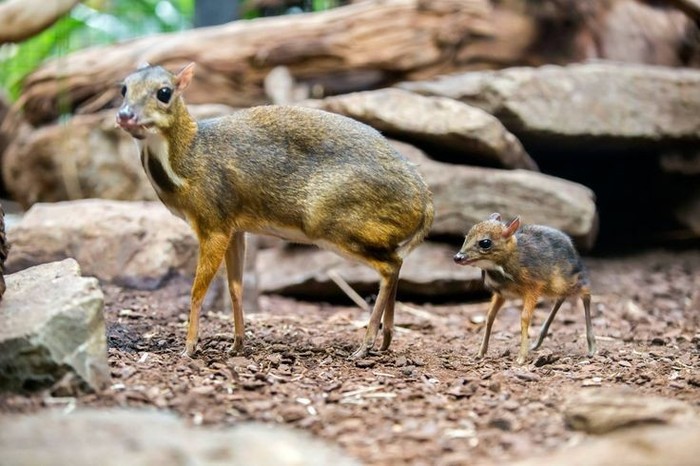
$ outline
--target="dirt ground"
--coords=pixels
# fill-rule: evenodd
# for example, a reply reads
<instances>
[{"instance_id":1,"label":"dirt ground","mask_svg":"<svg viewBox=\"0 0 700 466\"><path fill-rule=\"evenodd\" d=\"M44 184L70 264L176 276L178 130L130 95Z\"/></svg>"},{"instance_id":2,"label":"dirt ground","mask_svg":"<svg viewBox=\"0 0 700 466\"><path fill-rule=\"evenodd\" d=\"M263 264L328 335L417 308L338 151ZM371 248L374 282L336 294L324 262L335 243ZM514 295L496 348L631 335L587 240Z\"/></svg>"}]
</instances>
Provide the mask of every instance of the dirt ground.
<instances>
[{"instance_id":1,"label":"dirt ground","mask_svg":"<svg viewBox=\"0 0 700 466\"><path fill-rule=\"evenodd\" d=\"M77 396L78 406L152 406L176 411L194 424L229 425L248 420L281 423L305 429L344 448L349 453L369 465L450 465L503 462L535 455L579 441L584 434L567 429L561 410L570 397L589 387L631 387L640 392L700 403L700 250L655 250L622 257L586 258L595 286L593 318L599 352L587 358L581 302L565 303L551 328L553 333L524 367L514 365L519 335L519 302L508 302L496 321L487 358L478 361L475 357L482 334L487 302L446 304L404 303L397 308L397 331L390 351L358 361L346 360L361 339L368 316L357 308L301 302L274 296L261 297L261 312L247 315L247 340L243 355L228 356L232 329L229 311L217 306L203 314L199 352L194 360L182 357L189 288L182 282L154 292L127 290L105 285L109 355L114 385L104 393ZM0 412L18 412L42 409L63 393L60 387L30 396L0 395ZM549 309L548 304L539 306L530 334L533 338Z\"/></svg>"}]
</instances>

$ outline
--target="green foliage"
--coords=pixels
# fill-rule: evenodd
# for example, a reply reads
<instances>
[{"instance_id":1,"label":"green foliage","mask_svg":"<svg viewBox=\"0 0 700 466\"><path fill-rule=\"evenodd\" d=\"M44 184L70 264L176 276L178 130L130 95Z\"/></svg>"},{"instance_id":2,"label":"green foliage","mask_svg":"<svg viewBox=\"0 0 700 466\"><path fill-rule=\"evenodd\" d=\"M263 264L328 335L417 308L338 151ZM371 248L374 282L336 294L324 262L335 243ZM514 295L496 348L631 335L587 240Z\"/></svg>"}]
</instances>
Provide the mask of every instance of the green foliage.
<instances>
[{"instance_id":1,"label":"green foliage","mask_svg":"<svg viewBox=\"0 0 700 466\"><path fill-rule=\"evenodd\" d=\"M254 19L258 17L300 13L305 12L317 12L332 9L347 3L347 1L341 0L308 0L290 1L282 2L282 6L274 7L261 8L253 6L256 2L250 0L242 1L243 7L243 19Z\"/></svg>"},{"instance_id":2,"label":"green foliage","mask_svg":"<svg viewBox=\"0 0 700 466\"><path fill-rule=\"evenodd\" d=\"M190 28L194 7L194 0L88 0L78 5L67 15L43 32L19 44L6 44L0 47L0 86L6 90L13 101L19 96L23 78L47 59L60 57L77 50L91 46L109 44L144 35L162 32L169 32Z\"/></svg>"}]
</instances>

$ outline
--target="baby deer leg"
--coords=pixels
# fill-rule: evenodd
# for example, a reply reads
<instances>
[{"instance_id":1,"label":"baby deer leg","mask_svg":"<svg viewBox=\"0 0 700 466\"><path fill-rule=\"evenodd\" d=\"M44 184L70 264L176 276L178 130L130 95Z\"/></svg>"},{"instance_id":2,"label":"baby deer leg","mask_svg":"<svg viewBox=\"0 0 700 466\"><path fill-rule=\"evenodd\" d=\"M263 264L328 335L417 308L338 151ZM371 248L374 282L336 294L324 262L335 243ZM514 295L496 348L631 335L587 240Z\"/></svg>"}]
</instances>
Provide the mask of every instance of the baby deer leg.
<instances>
[{"instance_id":1,"label":"baby deer leg","mask_svg":"<svg viewBox=\"0 0 700 466\"><path fill-rule=\"evenodd\" d=\"M528 345L529 337L528 333L531 319L539 297L539 293L527 293L523 298L523 309L521 315L521 341L519 353L516 362L521 365L525 363L529 349Z\"/></svg>"},{"instance_id":2,"label":"baby deer leg","mask_svg":"<svg viewBox=\"0 0 700 466\"><path fill-rule=\"evenodd\" d=\"M392 301L392 306L395 299L396 283L398 280L399 267L381 272L380 286L377 299L371 314L367 330L360 347L354 352L351 358L354 359L365 357L373 346L379 329L379 325L388 303ZM393 326L393 314L390 319Z\"/></svg>"},{"instance_id":3,"label":"baby deer leg","mask_svg":"<svg viewBox=\"0 0 700 466\"><path fill-rule=\"evenodd\" d=\"M534 350L538 349L541 345L549 330L549 328L559 309L561 305L562 305L566 298L565 297L559 299L555 302L554 306L541 328L538 338L534 345L529 349Z\"/></svg>"},{"instance_id":4,"label":"baby deer leg","mask_svg":"<svg viewBox=\"0 0 700 466\"><path fill-rule=\"evenodd\" d=\"M591 296L589 292L583 293L581 298L583 302L585 314L586 331L588 348L588 356L593 356L596 352L596 342L591 322L590 309Z\"/></svg>"},{"instance_id":5,"label":"baby deer leg","mask_svg":"<svg viewBox=\"0 0 700 466\"><path fill-rule=\"evenodd\" d=\"M195 351L198 339L199 317L203 300L211 282L217 271L221 263L228 244L228 236L221 233L199 234L199 253L197 266L191 294L191 303L185 349L183 354L192 357Z\"/></svg>"},{"instance_id":6,"label":"baby deer leg","mask_svg":"<svg viewBox=\"0 0 700 466\"><path fill-rule=\"evenodd\" d=\"M486 327L480 349L478 353L478 358L482 358L487 352L491 332L493 323L498 312L501 308L505 301L502 295L494 293L492 297L490 306L487 315Z\"/></svg>"},{"instance_id":7,"label":"baby deer leg","mask_svg":"<svg viewBox=\"0 0 700 466\"><path fill-rule=\"evenodd\" d=\"M244 232L235 232L231 237L228 247L225 253L225 260L228 282L228 286L232 304L234 328L234 339L232 352L237 352L241 350L243 346L244 336L244 320L242 300L242 288L243 271L245 260L245 236Z\"/></svg>"}]
</instances>

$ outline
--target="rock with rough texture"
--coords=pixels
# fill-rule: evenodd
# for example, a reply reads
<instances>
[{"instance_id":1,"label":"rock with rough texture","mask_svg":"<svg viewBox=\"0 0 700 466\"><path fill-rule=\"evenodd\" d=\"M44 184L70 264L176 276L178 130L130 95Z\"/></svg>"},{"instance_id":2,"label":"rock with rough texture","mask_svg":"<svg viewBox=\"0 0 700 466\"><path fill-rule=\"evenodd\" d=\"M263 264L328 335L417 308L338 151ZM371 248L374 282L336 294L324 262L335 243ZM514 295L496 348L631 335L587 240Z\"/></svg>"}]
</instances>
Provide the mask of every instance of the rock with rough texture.
<instances>
[{"instance_id":1,"label":"rock with rough texture","mask_svg":"<svg viewBox=\"0 0 700 466\"><path fill-rule=\"evenodd\" d=\"M410 92L389 88L330 97L319 101L306 102L308 105L348 116L370 125L391 137L428 145L436 155L445 152L456 153L460 163L473 164L485 163L489 165L507 168L520 168L537 170L537 165L525 151L515 136L506 130L496 118L480 109L449 98L423 96Z\"/></svg>"},{"instance_id":2,"label":"rock with rough texture","mask_svg":"<svg viewBox=\"0 0 700 466\"><path fill-rule=\"evenodd\" d=\"M75 386L100 390L106 387L111 379L107 361L105 326L103 315L103 295L96 279L82 277L78 263L71 258L63 261L37 266L6 276L7 289L0 308L0 390L31 390L50 386L64 378L68 374L76 375Z\"/></svg>"},{"instance_id":3,"label":"rock with rough texture","mask_svg":"<svg viewBox=\"0 0 700 466\"><path fill-rule=\"evenodd\" d=\"M57 411L45 411L37 414L0 416L0 448L3 464L24 465L36 464L55 466L70 464L75 466L110 465L153 466L189 465L312 466L360 466L358 462L333 445L315 438L305 432L281 426L247 423L239 424L232 428L220 429L188 426L171 414L152 410L96 409L81 409L67 414Z\"/></svg>"},{"instance_id":4,"label":"rock with rough texture","mask_svg":"<svg viewBox=\"0 0 700 466\"><path fill-rule=\"evenodd\" d=\"M498 465L515 466L588 466L593 465L602 466L633 465L637 466L686 465L696 464L700 454L700 423L686 426L649 426L624 430L603 437L588 439L575 446L562 449L546 455L508 463L499 462Z\"/></svg>"},{"instance_id":5,"label":"rock with rough texture","mask_svg":"<svg viewBox=\"0 0 700 466\"><path fill-rule=\"evenodd\" d=\"M113 201L92 199L48 204L36 204L26 214L20 223L7 233L12 246L12 252L7 263L8 270L15 271L29 266L71 257L76 259L86 274L94 276L103 281L136 288L153 289L163 284L171 275L182 274L193 275L196 263L197 242L190 228L185 222L171 214L160 202L139 202Z\"/></svg>"},{"instance_id":6,"label":"rock with rough texture","mask_svg":"<svg viewBox=\"0 0 700 466\"><path fill-rule=\"evenodd\" d=\"M305 298L321 299L340 296L342 292L329 276L329 272L335 272L363 297L375 294L378 288L378 275L374 270L363 264L346 260L332 252L310 247L287 246L268 249L258 252L258 266L261 291L268 293L281 294ZM421 245L406 258L401 271L398 294L400 298L409 299L414 297L431 298L462 295L481 290L481 271L472 267L461 267L454 264L452 257L457 251L458 247L426 242Z\"/></svg>"},{"instance_id":7,"label":"rock with rough texture","mask_svg":"<svg viewBox=\"0 0 700 466\"><path fill-rule=\"evenodd\" d=\"M157 197L142 168L137 147L130 135L115 126L115 110L110 110L94 114L74 116L70 121L42 127L32 131L22 131L10 144L3 158L2 174L6 189L25 209L38 202L53 202L89 198L102 198L120 200L156 200ZM234 109L221 105L190 106L190 110L196 118L208 118L231 113Z\"/></svg>"},{"instance_id":8,"label":"rock with rough texture","mask_svg":"<svg viewBox=\"0 0 700 466\"><path fill-rule=\"evenodd\" d=\"M675 424L687 422L697 418L697 414L690 405L678 400L649 396L638 395L629 391L591 390L585 390L568 402L564 409L564 418L568 425L575 429L594 434L603 434L616 430L633 426L656 424Z\"/></svg>"},{"instance_id":9,"label":"rock with rough texture","mask_svg":"<svg viewBox=\"0 0 700 466\"><path fill-rule=\"evenodd\" d=\"M500 212L504 218L520 215L525 223L545 224L559 229L570 235L581 249L589 249L593 245L597 232L597 214L593 192L582 185L536 172L524 170L504 170L447 164L431 160L421 151L407 144L392 142L399 151L419 167L432 193L435 207L435 220L430 234L462 236L476 223L487 218L492 212Z\"/></svg>"},{"instance_id":10,"label":"rock with rough texture","mask_svg":"<svg viewBox=\"0 0 700 466\"><path fill-rule=\"evenodd\" d=\"M519 136L555 136L561 138L577 138L582 142L589 142L597 138L656 141L666 139L700 139L700 70L669 68L641 65L597 62L585 64L576 64L563 67L550 65L537 68L520 67L496 71L473 72L442 77L431 81L400 83L399 88L427 95L449 97L481 108L499 118L508 129Z\"/></svg>"},{"instance_id":11,"label":"rock with rough texture","mask_svg":"<svg viewBox=\"0 0 700 466\"><path fill-rule=\"evenodd\" d=\"M572 447L566 447L546 455L508 463L509 466L538 466L543 465L562 466L613 465L626 464L643 466L696 464L700 453L700 415L692 405L679 400L638 394L632 390L585 389L567 401L564 407L564 419L570 427L598 436L587 439Z\"/></svg>"}]
</instances>

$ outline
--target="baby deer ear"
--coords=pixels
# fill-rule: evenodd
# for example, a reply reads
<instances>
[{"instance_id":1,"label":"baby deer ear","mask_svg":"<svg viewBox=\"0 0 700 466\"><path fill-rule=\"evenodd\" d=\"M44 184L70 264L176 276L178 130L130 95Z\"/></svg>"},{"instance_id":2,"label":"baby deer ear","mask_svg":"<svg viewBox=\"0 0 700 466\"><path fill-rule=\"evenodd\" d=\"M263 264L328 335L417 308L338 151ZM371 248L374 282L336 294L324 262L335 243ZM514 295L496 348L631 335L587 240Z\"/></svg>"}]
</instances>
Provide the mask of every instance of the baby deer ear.
<instances>
[{"instance_id":1,"label":"baby deer ear","mask_svg":"<svg viewBox=\"0 0 700 466\"><path fill-rule=\"evenodd\" d=\"M195 63L191 62L182 69L176 76L177 91L183 91L187 88L191 81L193 77L194 73Z\"/></svg>"},{"instance_id":2,"label":"baby deer ear","mask_svg":"<svg viewBox=\"0 0 700 466\"><path fill-rule=\"evenodd\" d=\"M140 65L137 66L137 70L140 70L151 67L151 65L149 62L145 61L142 62L138 64Z\"/></svg>"},{"instance_id":3,"label":"baby deer ear","mask_svg":"<svg viewBox=\"0 0 700 466\"><path fill-rule=\"evenodd\" d=\"M517 231L520 226L521 222L519 216L517 216L508 223L502 233L502 237L505 238L509 238Z\"/></svg>"},{"instance_id":4,"label":"baby deer ear","mask_svg":"<svg viewBox=\"0 0 700 466\"><path fill-rule=\"evenodd\" d=\"M488 218L488 220L499 221L500 223L501 219L501 215L498 213L492 213Z\"/></svg>"}]
</instances>

